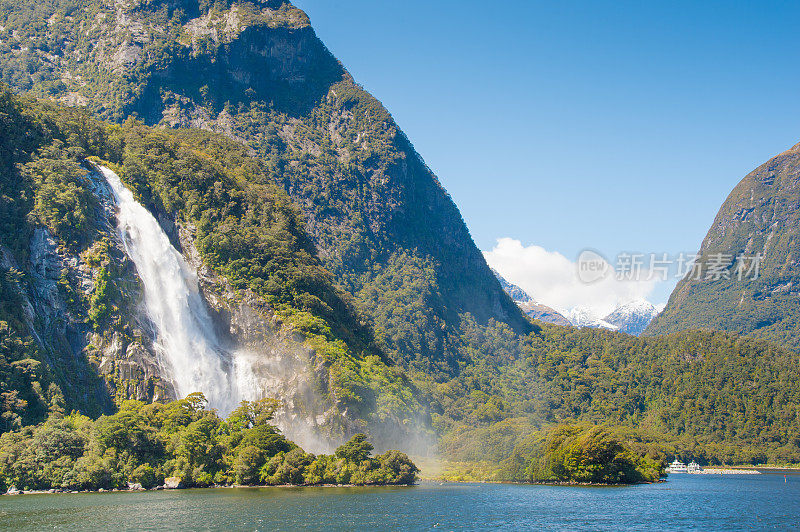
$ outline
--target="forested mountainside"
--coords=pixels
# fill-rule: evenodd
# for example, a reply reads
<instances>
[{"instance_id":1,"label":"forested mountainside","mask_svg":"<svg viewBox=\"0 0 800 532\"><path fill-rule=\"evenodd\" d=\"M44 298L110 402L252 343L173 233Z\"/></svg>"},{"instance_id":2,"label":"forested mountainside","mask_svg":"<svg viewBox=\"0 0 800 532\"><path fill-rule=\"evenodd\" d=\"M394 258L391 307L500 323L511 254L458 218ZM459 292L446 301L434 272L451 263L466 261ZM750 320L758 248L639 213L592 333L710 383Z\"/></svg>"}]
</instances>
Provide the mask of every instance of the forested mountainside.
<instances>
[{"instance_id":1,"label":"forested mountainside","mask_svg":"<svg viewBox=\"0 0 800 532\"><path fill-rule=\"evenodd\" d=\"M723 332L688 331L657 337L639 338L606 329L565 327L543 324L536 332L521 338L500 323L487 329L473 325L464 338L465 348L476 362L458 378L436 388L432 408L438 432L444 434L441 444L444 455L460 461L487 461L496 465L511 455L539 425L577 419L625 427L631 439L648 444L653 456L679 456L712 463L797 463L800 459L800 362L797 355L770 343Z\"/></svg>"},{"instance_id":2,"label":"forested mountainside","mask_svg":"<svg viewBox=\"0 0 800 532\"><path fill-rule=\"evenodd\" d=\"M651 323L645 333L651 335L699 327L733 331L777 342L796 350L800 349L800 204L800 143L792 148L774 157L747 175L732 191L722 206L701 246L695 271L679 282L663 312Z\"/></svg>"},{"instance_id":3,"label":"forested mountainside","mask_svg":"<svg viewBox=\"0 0 800 532\"><path fill-rule=\"evenodd\" d=\"M141 296L140 281L111 229L113 212L104 206L88 156L115 168L142 201L162 219L187 257L197 254L202 287L222 328L269 359L273 352L297 352L306 363L291 369L302 375L281 375L286 382L310 379L315 394L273 387L264 391L286 402L295 417L313 418L324 411L314 430L339 436L362 426L385 442L424 434L428 423L441 435L444 455L469 460L503 458L542 426L572 420L614 424L648 432L634 437L715 462L800 461L800 362L794 354L764 342L723 333L685 332L659 338L635 338L618 332L540 324L524 336L499 321L483 325L468 314L461 319L458 350L463 363L457 375L442 382L436 375L413 371L410 378L380 350L347 293L339 289L311 252L301 218L280 186L271 184L262 159L249 155L247 148L218 134L194 130L155 130L133 120L114 126L94 120L83 110L21 99L4 90L0 102L3 164L2 195L3 297L0 318L5 430L43 420L48 412L59 415L74 407L93 415L114 410L124 399L165 400L173 395L153 352L153 332L136 304ZM652 450L652 458L663 457L663 451Z\"/></svg>"},{"instance_id":4,"label":"forested mountainside","mask_svg":"<svg viewBox=\"0 0 800 532\"><path fill-rule=\"evenodd\" d=\"M154 347L154 330L138 305L141 285L113 226L113 207L104 206L96 172L84 161L90 156L114 166L144 204L160 217L186 255L198 255L202 285L219 324L233 343L249 347L265 359L290 353L298 359L294 381L306 379L310 389L269 389L296 410L291 414L319 420L319 432L350 433L349 424L359 421L397 425L424 412L407 377L377 345L369 326L363 324L351 297L339 288L317 258L298 211L281 187L273 182L263 160L249 156L247 147L220 135L194 130L154 130L132 120L111 127L90 117L86 111L19 99L0 87L0 119L2 150L0 233L3 298L0 317L4 362L9 378L3 380L4 412L10 427L41 419L48 409L76 408L93 415L111 411L122 399L163 400L175 395L161 373Z\"/></svg>"},{"instance_id":5,"label":"forested mountainside","mask_svg":"<svg viewBox=\"0 0 800 532\"><path fill-rule=\"evenodd\" d=\"M139 308L142 284L113 229L114 210L97 186L97 163L113 169L154 216L195 270L220 332L267 360L287 356L298 361L264 390L284 402L288 420L309 419L314 434L344 435L365 429L379 446L412 445L412 438L434 428L446 455L468 460L507 458L528 434L552 424L574 420L608 423L647 432L630 436L652 443L652 458L663 458L663 450L730 462L800 462L800 360L784 349L735 334L688 331L664 337L638 339L615 332L535 324L527 319L502 289L472 241L455 205L380 104L358 86L315 36L304 14L284 1L248 2L49 0L0 1L0 68L21 98L4 89L0 108L2 155L0 228L3 247L0 331L4 431L76 408L92 416L115 410L127 398L162 402L175 393L158 363L153 328ZM55 105L52 101L84 105L89 111Z\"/></svg>"},{"instance_id":6,"label":"forested mountainside","mask_svg":"<svg viewBox=\"0 0 800 532\"><path fill-rule=\"evenodd\" d=\"M530 324L500 287L473 242L456 206L381 104L358 85L315 35L304 12L281 0L229 1L178 0L113 2L98 0L4 0L0 9L0 58L3 80L33 95L86 105L100 118L121 121L135 114L148 125L177 126L216 130L247 143L302 210L317 257L350 294L372 325L385 350L411 368L447 377L458 372L460 314L469 313L482 323L493 317L524 333L530 331Z\"/></svg>"}]
</instances>

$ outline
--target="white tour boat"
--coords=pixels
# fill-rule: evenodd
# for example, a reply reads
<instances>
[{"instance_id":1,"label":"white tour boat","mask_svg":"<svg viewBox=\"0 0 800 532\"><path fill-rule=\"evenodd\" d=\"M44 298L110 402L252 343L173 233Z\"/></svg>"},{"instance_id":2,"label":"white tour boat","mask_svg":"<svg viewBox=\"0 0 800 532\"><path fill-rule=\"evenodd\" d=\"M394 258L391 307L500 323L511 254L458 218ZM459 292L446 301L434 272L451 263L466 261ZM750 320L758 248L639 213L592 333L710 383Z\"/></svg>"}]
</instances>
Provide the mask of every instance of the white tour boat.
<instances>
[{"instance_id":1,"label":"white tour boat","mask_svg":"<svg viewBox=\"0 0 800 532\"><path fill-rule=\"evenodd\" d=\"M686 464L682 463L676 458L673 463L670 464L667 468L667 473L687 473L688 471Z\"/></svg>"}]
</instances>

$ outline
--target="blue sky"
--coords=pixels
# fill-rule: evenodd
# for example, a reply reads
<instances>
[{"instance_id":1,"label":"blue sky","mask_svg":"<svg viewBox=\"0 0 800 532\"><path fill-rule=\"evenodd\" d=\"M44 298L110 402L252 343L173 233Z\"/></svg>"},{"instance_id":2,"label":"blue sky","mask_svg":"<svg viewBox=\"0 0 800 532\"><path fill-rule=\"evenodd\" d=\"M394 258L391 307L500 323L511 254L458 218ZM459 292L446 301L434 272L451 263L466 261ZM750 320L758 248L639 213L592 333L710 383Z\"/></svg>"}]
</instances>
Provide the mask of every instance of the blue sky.
<instances>
[{"instance_id":1,"label":"blue sky","mask_svg":"<svg viewBox=\"0 0 800 532\"><path fill-rule=\"evenodd\" d=\"M499 238L509 238L574 259L583 248L594 248L610 258L623 251L680 253L696 251L722 202L735 184L754 167L800 141L800 70L796 65L800 55L799 2L567 2L439 0L295 0L307 12L318 35L363 86L383 102L457 203L480 249L491 250ZM672 282L650 294L654 301L666 301Z\"/></svg>"}]
</instances>

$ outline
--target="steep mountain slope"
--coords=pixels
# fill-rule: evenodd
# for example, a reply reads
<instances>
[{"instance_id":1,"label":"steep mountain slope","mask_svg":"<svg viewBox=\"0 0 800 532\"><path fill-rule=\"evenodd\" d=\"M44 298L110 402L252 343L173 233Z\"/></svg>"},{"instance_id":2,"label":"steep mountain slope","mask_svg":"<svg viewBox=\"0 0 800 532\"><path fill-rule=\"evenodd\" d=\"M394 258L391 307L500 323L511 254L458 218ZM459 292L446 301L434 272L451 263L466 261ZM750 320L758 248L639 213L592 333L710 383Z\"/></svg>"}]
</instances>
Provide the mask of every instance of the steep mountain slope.
<instances>
[{"instance_id":1,"label":"steep mountain slope","mask_svg":"<svg viewBox=\"0 0 800 532\"><path fill-rule=\"evenodd\" d=\"M322 440L337 440L356 429L371 426L377 436L411 430L425 410L406 376L376 344L371 329L363 324L351 298L338 287L316 257L299 215L282 188L272 182L264 162L249 155L246 147L217 134L188 130L175 133L156 131L132 120L115 127L94 120L84 111L21 100L0 86L0 120L3 151L0 205L0 273L3 279L0 360L7 361L14 377L3 383L6 400L2 407L4 419L24 421L41 417L43 409L77 408L92 415L108 412L123 399L160 400L175 396L151 314L143 312L141 272L130 263L128 244L122 242L114 222L116 208L104 190L104 179L86 157L107 160L158 220L174 245L196 271L218 338L232 349L247 351L260 392L282 400L282 427L302 441L309 431Z\"/></svg>"},{"instance_id":2,"label":"steep mountain slope","mask_svg":"<svg viewBox=\"0 0 800 532\"><path fill-rule=\"evenodd\" d=\"M800 229L800 144L773 158L750 173L735 187L722 206L701 246L695 270L677 285L665 309L648 327L645 334L652 335L690 328L708 328L734 331L778 342L795 349L800 349Z\"/></svg>"},{"instance_id":3,"label":"steep mountain slope","mask_svg":"<svg viewBox=\"0 0 800 532\"><path fill-rule=\"evenodd\" d=\"M537 302L532 298L521 288L509 282L500 275L496 270L491 269L503 289L522 310L530 317L544 322L559 325L568 326L572 324L562 315L552 308Z\"/></svg>"},{"instance_id":4,"label":"steep mountain slope","mask_svg":"<svg viewBox=\"0 0 800 532\"><path fill-rule=\"evenodd\" d=\"M3 305L0 330L3 414L11 427L37 421L48 410L76 407L92 415L111 410L120 397L161 398L172 392L152 361L153 329L138 309L141 285L111 229L109 213L91 186L97 175L83 163L89 155L116 171L155 217L200 276L200 285L222 334L272 360L287 353L303 357L308 374L289 367L277 384L309 382L320 395L288 394L293 415L320 418L313 432L385 429L385 441L409 443L419 425L432 424L440 433L500 452L509 449L471 431L523 433L540 424L578 418L653 428L675 445L701 447L708 455L731 461L798 460L799 362L793 354L764 342L722 333L687 332L656 339L639 339L610 331L532 324L506 295L476 249L455 206L379 102L358 87L314 35L304 14L283 1L201 3L193 0L102 1L98 0L0 0L0 69L16 90L86 106L117 125L96 122L87 113L20 101L3 91L2 164Z\"/></svg>"},{"instance_id":5,"label":"steep mountain slope","mask_svg":"<svg viewBox=\"0 0 800 532\"><path fill-rule=\"evenodd\" d=\"M446 377L458 371L460 314L469 313L482 323L497 318L523 334L531 329L529 323L500 287L473 242L456 206L381 104L358 86L316 37L305 14L288 3L276 0L202 2L198 0L128 1L109 4L100 0L53 0L49 2L4 0L0 9L2 78L22 91L86 105L101 117L120 121L135 114L151 125L196 127L216 130L247 143L266 163L273 177L301 208L318 256L368 317L384 348L403 363Z\"/></svg>"},{"instance_id":6,"label":"steep mountain slope","mask_svg":"<svg viewBox=\"0 0 800 532\"><path fill-rule=\"evenodd\" d=\"M648 301L642 299L629 302L619 306L612 312L603 318L603 322L616 326L616 330L635 336L642 334L649 324L659 313L655 306Z\"/></svg>"}]
</instances>

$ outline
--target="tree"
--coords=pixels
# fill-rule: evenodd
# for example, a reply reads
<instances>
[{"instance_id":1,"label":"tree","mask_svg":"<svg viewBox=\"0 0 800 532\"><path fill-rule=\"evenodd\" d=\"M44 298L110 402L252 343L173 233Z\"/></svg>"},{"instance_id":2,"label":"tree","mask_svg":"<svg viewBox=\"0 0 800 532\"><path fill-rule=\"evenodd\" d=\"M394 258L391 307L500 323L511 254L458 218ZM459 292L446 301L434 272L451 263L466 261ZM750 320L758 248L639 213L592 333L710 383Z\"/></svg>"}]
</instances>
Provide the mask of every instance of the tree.
<instances>
[{"instance_id":1,"label":"tree","mask_svg":"<svg viewBox=\"0 0 800 532\"><path fill-rule=\"evenodd\" d=\"M358 463L368 459L374 447L367 441L365 433L357 433L346 443L337 448L335 452L336 456L350 462Z\"/></svg>"},{"instance_id":2,"label":"tree","mask_svg":"<svg viewBox=\"0 0 800 532\"><path fill-rule=\"evenodd\" d=\"M270 398L265 398L255 401L242 401L239 407L234 410L228 417L228 422L235 424L243 424L244 427L249 428L266 425L273 419L276 411L281 405L280 401Z\"/></svg>"}]
</instances>

